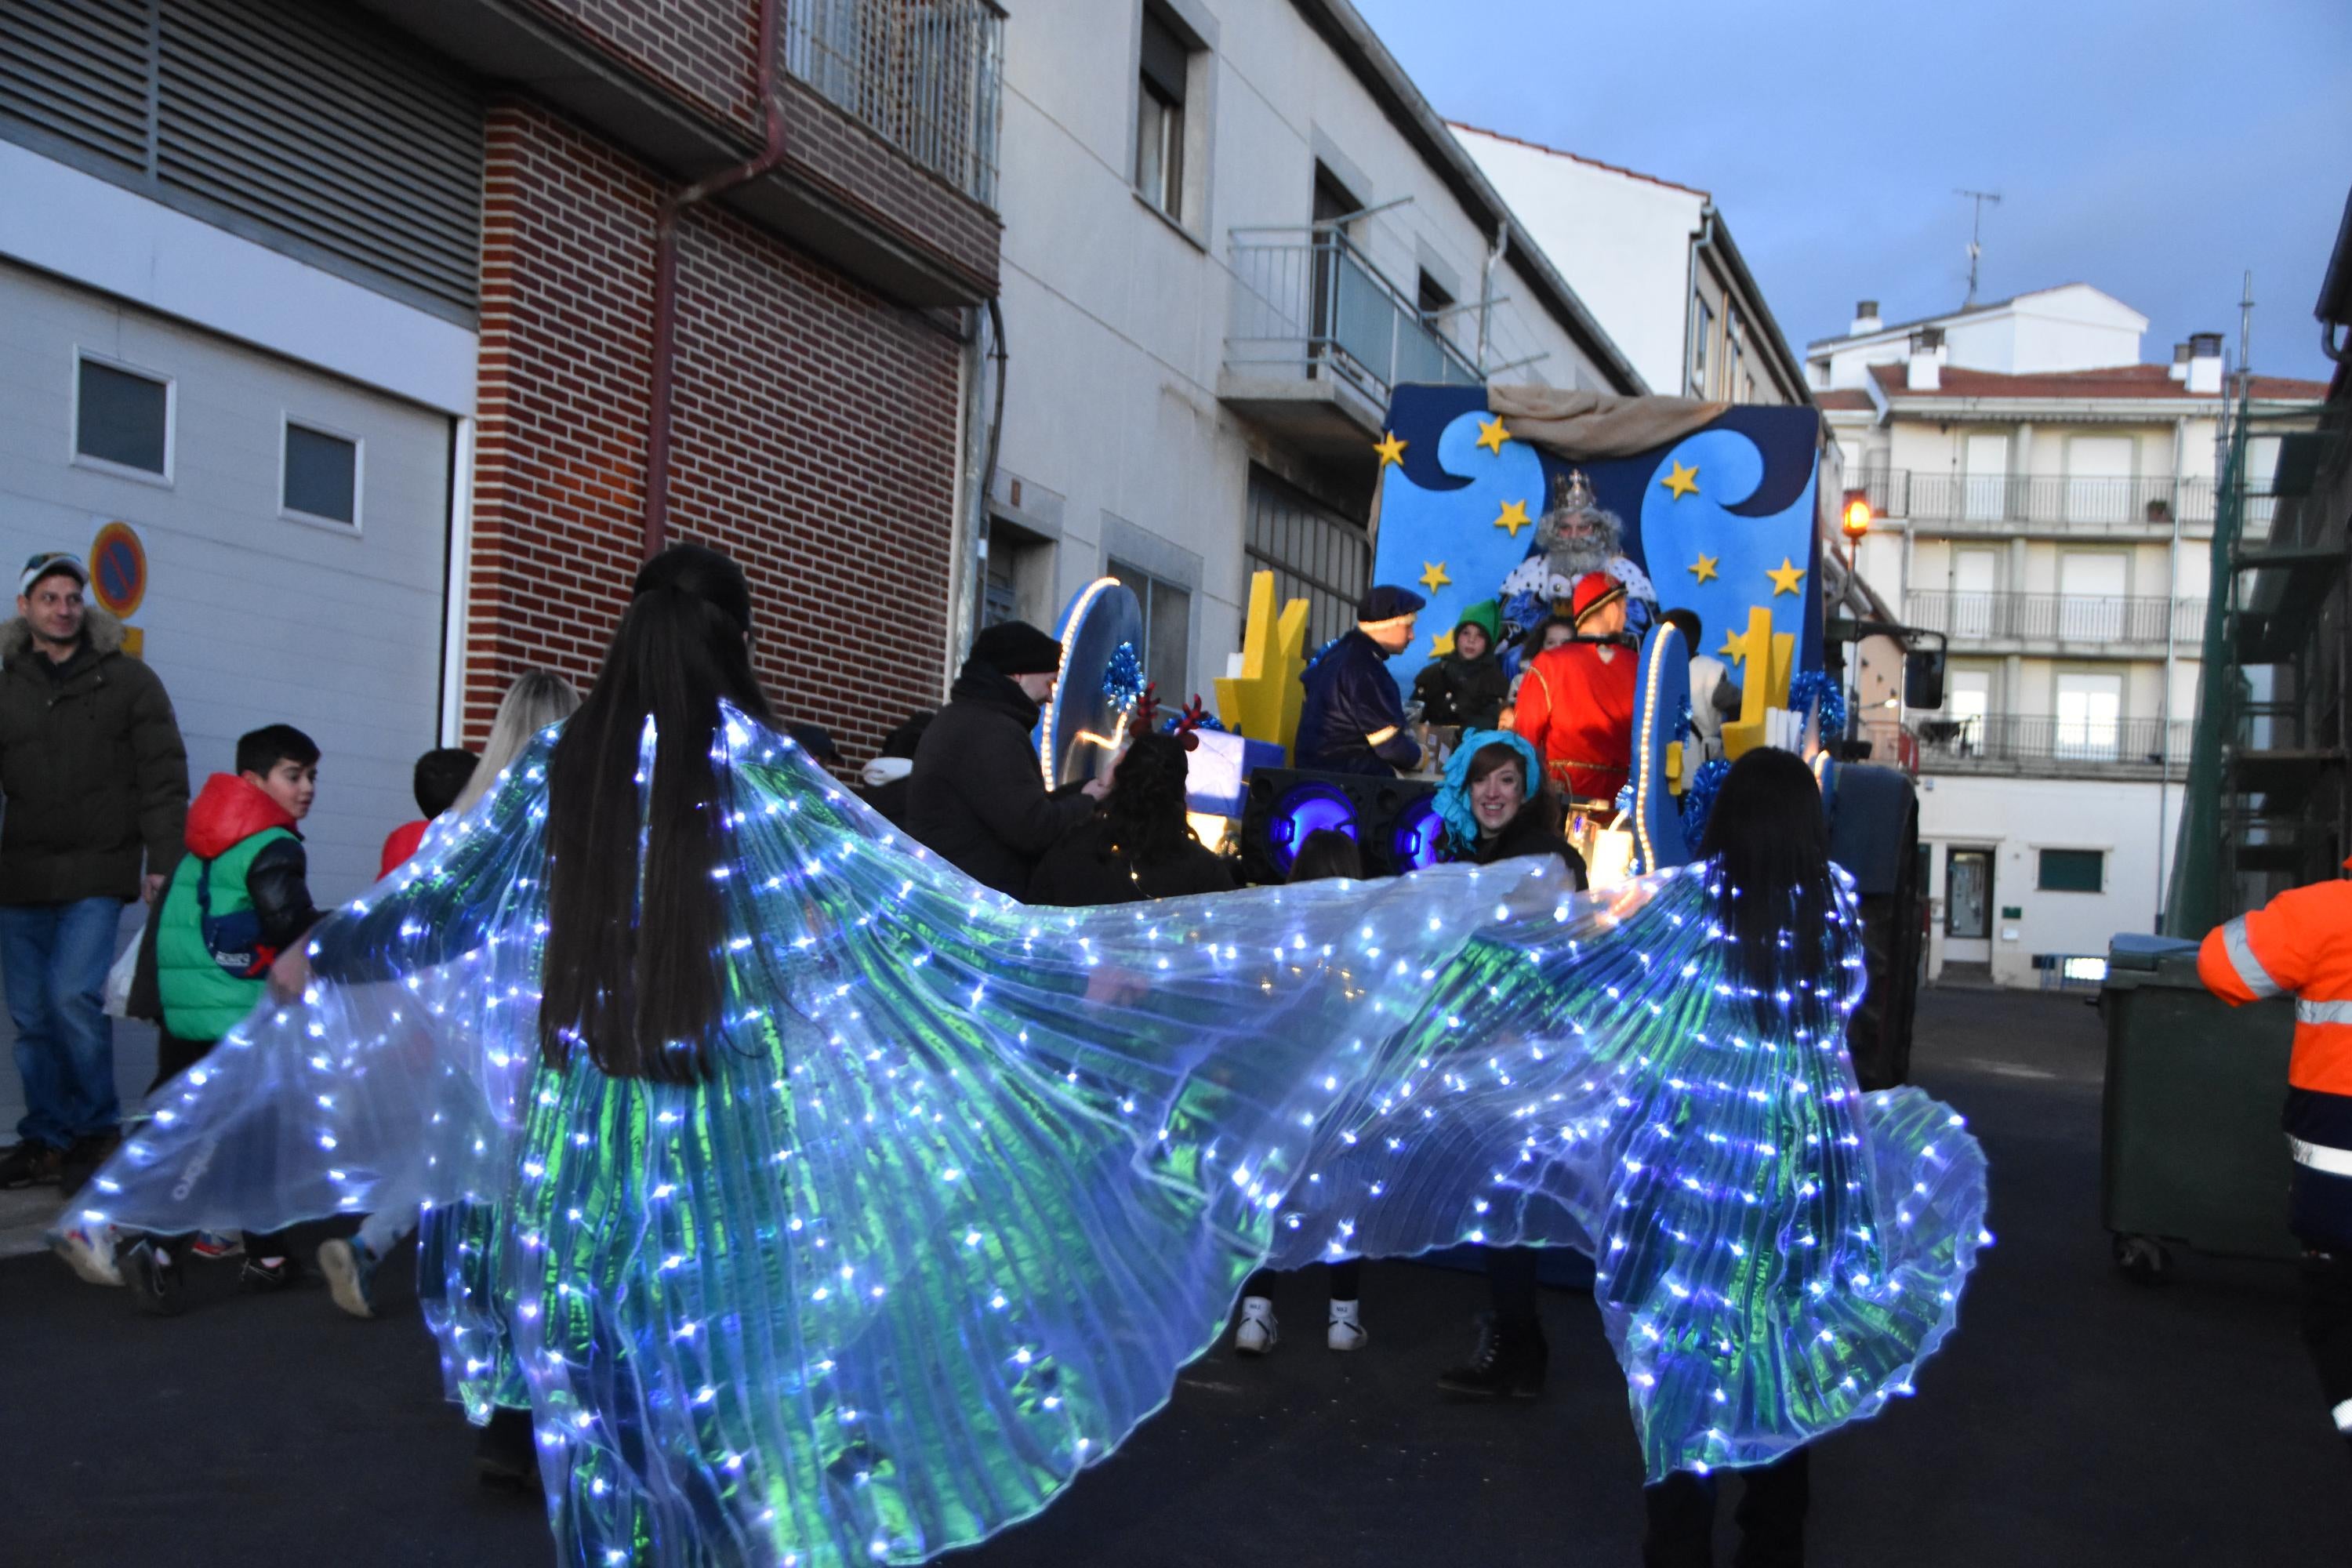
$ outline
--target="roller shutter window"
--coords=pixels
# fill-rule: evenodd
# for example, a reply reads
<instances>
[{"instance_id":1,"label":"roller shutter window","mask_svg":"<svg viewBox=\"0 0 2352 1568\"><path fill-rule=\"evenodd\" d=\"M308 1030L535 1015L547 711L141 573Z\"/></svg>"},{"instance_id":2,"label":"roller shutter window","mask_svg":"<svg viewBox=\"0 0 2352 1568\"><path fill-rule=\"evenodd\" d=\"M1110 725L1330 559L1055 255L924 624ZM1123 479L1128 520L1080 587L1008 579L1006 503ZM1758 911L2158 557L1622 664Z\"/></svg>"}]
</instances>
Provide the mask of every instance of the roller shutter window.
<instances>
[{"instance_id":1,"label":"roller shutter window","mask_svg":"<svg viewBox=\"0 0 2352 1568\"><path fill-rule=\"evenodd\" d=\"M69 10L48 0L0 0L0 134L450 319L470 322L477 298L482 149L482 104L468 82L395 34L341 6L278 0L79 0Z\"/></svg>"}]
</instances>

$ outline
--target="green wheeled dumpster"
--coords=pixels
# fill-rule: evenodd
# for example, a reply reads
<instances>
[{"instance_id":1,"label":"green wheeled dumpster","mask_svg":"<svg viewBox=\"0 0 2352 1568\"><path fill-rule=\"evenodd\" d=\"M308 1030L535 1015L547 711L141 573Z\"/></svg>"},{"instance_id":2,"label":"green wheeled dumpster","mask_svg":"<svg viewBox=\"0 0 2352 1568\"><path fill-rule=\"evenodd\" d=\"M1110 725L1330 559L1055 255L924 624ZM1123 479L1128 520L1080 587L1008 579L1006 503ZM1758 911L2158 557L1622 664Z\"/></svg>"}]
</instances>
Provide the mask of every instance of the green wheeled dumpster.
<instances>
[{"instance_id":1,"label":"green wheeled dumpster","mask_svg":"<svg viewBox=\"0 0 2352 1568\"><path fill-rule=\"evenodd\" d=\"M2103 1115L2102 1215L2118 1267L2134 1280L2154 1284L2169 1275L2174 1244L2221 1256L2293 1259L2302 1251L2285 1225L2292 1165L2281 1123L2295 1015L2292 996L2233 1008L2206 990L2197 976L2197 944L2178 940L2126 934L2114 938L2099 1006L2107 1035Z\"/></svg>"}]
</instances>

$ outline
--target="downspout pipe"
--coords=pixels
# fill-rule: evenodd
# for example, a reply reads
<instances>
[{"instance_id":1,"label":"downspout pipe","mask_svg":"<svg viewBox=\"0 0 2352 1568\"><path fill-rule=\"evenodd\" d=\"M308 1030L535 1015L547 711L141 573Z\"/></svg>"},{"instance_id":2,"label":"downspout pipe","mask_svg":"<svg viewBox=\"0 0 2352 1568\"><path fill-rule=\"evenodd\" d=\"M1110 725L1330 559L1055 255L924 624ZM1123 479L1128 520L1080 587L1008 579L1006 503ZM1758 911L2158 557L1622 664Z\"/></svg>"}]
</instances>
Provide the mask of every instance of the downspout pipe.
<instances>
[{"instance_id":1,"label":"downspout pipe","mask_svg":"<svg viewBox=\"0 0 2352 1568\"><path fill-rule=\"evenodd\" d=\"M667 543L667 495L671 458L676 348L678 229L684 212L711 197L760 178L777 167L786 153L786 121L779 87L779 34L783 0L759 0L756 89L764 111L764 138L761 151L746 161L685 187L664 201L656 223L653 342L645 468L646 488L643 515L643 554L649 560Z\"/></svg>"}]
</instances>

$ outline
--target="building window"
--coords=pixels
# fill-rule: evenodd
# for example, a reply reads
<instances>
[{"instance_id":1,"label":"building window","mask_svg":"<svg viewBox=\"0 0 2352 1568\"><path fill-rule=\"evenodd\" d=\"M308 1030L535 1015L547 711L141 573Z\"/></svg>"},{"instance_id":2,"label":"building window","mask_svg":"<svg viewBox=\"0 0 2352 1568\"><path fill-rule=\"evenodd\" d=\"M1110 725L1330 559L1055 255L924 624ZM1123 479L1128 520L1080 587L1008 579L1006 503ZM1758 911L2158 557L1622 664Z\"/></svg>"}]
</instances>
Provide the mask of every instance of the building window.
<instances>
[{"instance_id":1,"label":"building window","mask_svg":"<svg viewBox=\"0 0 2352 1568\"><path fill-rule=\"evenodd\" d=\"M1302 597L1309 603L1307 653L1354 627L1359 605L1368 586L1371 552L1365 530L1264 468L1250 468L1244 554L1251 569L1275 571L1277 603Z\"/></svg>"},{"instance_id":2,"label":"building window","mask_svg":"<svg viewBox=\"0 0 2352 1568\"><path fill-rule=\"evenodd\" d=\"M1735 310L1727 311L1726 351L1723 365L1722 396L1727 400L1735 396L1745 370L1745 350L1743 341L1743 322Z\"/></svg>"},{"instance_id":3,"label":"building window","mask_svg":"<svg viewBox=\"0 0 2352 1568\"><path fill-rule=\"evenodd\" d=\"M2104 892L2104 850L2043 848L2039 851L2038 890L2097 893Z\"/></svg>"},{"instance_id":4,"label":"building window","mask_svg":"<svg viewBox=\"0 0 2352 1568\"><path fill-rule=\"evenodd\" d=\"M326 521L357 527L360 518L362 446L360 439L289 419L283 428L281 479L281 512L300 521Z\"/></svg>"},{"instance_id":5,"label":"building window","mask_svg":"<svg viewBox=\"0 0 2352 1568\"><path fill-rule=\"evenodd\" d=\"M1185 102L1191 48L1159 9L1147 5L1142 12L1142 36L1133 178L1136 188L1147 201L1171 218L1182 221L1183 163Z\"/></svg>"},{"instance_id":6,"label":"building window","mask_svg":"<svg viewBox=\"0 0 2352 1568\"><path fill-rule=\"evenodd\" d=\"M78 458L165 479L170 477L173 387L170 380L84 356L78 361L73 447Z\"/></svg>"},{"instance_id":7,"label":"building window","mask_svg":"<svg viewBox=\"0 0 2352 1568\"><path fill-rule=\"evenodd\" d=\"M1172 710L1182 706L1188 699L1191 591L1181 585L1163 581L1135 566L1114 559L1108 563L1108 573L1134 594L1142 608L1144 624L1143 667L1147 680L1155 684L1157 700Z\"/></svg>"},{"instance_id":8,"label":"building window","mask_svg":"<svg viewBox=\"0 0 2352 1568\"><path fill-rule=\"evenodd\" d=\"M1703 300L1694 300L1694 323L1691 330L1691 358L1689 395L1704 397L1706 394L1711 339L1715 323L1715 313Z\"/></svg>"},{"instance_id":9,"label":"building window","mask_svg":"<svg viewBox=\"0 0 2352 1568\"><path fill-rule=\"evenodd\" d=\"M2062 673L2056 677L2054 754L2063 760L2111 761L2119 756L2123 678L2117 673Z\"/></svg>"}]
</instances>

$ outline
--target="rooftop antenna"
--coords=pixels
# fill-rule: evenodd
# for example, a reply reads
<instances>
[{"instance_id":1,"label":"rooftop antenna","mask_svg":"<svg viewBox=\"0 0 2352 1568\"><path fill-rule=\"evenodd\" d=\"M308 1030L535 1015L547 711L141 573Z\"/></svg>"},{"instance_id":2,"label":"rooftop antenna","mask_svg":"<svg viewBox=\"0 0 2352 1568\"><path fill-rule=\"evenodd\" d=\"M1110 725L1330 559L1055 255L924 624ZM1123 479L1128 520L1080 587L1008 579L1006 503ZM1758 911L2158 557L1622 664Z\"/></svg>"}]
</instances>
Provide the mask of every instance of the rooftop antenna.
<instances>
[{"instance_id":1,"label":"rooftop antenna","mask_svg":"<svg viewBox=\"0 0 2352 1568\"><path fill-rule=\"evenodd\" d=\"M2239 369L2242 375L2251 375L2251 318L2255 302L2252 290L2252 270L2245 271L2241 304L2241 328L2239 352Z\"/></svg>"},{"instance_id":2,"label":"rooftop antenna","mask_svg":"<svg viewBox=\"0 0 2352 1568\"><path fill-rule=\"evenodd\" d=\"M1969 279L1967 297L1963 308L1972 307L1977 300L1979 283L1979 265L1981 253L1980 235L1982 212L1987 202L1998 206L2001 199L2000 194L1958 188L1955 194L1973 201L1974 206L1971 239L1967 248L1969 259Z\"/></svg>"}]
</instances>

